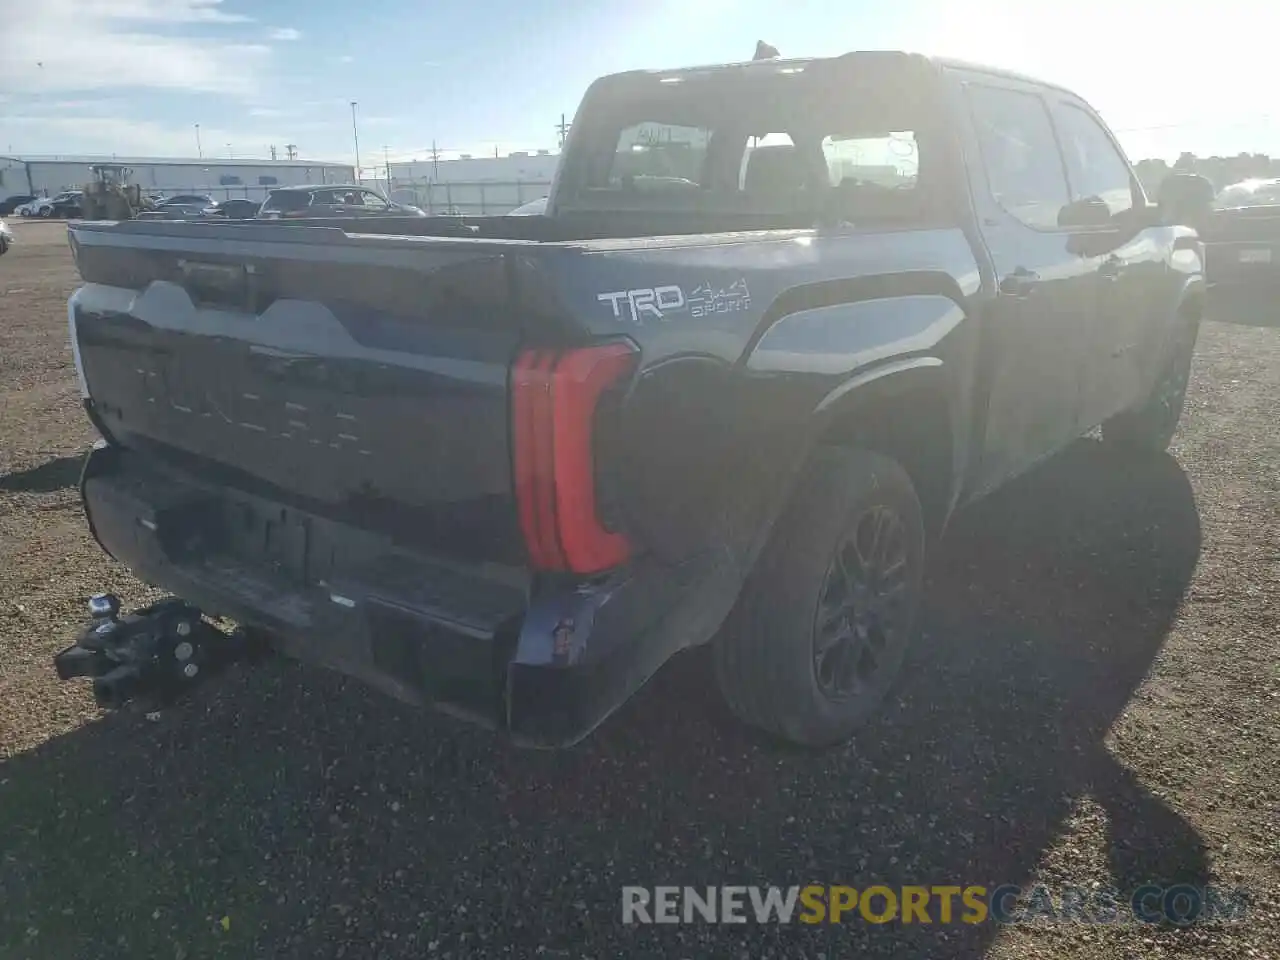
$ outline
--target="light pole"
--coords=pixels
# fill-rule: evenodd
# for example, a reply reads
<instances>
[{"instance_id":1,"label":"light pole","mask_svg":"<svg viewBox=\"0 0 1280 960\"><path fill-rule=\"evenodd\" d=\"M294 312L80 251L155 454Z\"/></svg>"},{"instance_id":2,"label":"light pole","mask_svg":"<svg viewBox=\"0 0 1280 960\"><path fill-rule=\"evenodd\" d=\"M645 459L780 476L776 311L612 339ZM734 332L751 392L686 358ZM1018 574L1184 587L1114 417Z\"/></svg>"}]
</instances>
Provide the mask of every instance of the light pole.
<instances>
[{"instance_id":1,"label":"light pole","mask_svg":"<svg viewBox=\"0 0 1280 960\"><path fill-rule=\"evenodd\" d=\"M203 155L202 150L200 134L200 123L195 123L195 133L197 145L198 158L202 159Z\"/></svg>"},{"instance_id":2,"label":"light pole","mask_svg":"<svg viewBox=\"0 0 1280 960\"><path fill-rule=\"evenodd\" d=\"M357 101L352 100L350 103L352 116L353 139L355 150L355 179L358 184L360 181L360 165L357 124L356 118L357 112Z\"/></svg>"}]
</instances>

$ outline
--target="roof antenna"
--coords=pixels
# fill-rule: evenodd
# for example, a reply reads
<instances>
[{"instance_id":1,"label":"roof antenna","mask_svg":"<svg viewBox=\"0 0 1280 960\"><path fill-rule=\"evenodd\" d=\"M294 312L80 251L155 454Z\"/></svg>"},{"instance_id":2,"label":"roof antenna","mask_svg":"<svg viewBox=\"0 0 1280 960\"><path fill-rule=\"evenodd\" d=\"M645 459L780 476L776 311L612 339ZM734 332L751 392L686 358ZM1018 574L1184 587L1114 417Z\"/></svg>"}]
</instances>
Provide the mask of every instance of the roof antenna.
<instances>
[{"instance_id":1,"label":"roof antenna","mask_svg":"<svg viewBox=\"0 0 1280 960\"><path fill-rule=\"evenodd\" d=\"M780 58L780 52L774 47L762 41L758 41L753 59L753 61L776 58Z\"/></svg>"}]
</instances>

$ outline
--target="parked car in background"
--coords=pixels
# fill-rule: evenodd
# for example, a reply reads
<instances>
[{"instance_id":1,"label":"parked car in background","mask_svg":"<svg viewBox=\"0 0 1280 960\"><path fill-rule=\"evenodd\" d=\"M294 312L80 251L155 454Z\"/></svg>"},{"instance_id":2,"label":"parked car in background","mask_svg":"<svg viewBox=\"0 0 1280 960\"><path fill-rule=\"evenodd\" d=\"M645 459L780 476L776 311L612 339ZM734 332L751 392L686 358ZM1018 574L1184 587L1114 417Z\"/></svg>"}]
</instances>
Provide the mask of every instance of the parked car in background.
<instances>
[{"instance_id":1,"label":"parked car in background","mask_svg":"<svg viewBox=\"0 0 1280 960\"><path fill-rule=\"evenodd\" d=\"M21 206L17 212L24 217L39 217L48 218L54 216L54 208L56 204L64 203L72 199L79 199L81 191L65 191L50 197L42 197Z\"/></svg>"},{"instance_id":2,"label":"parked car in background","mask_svg":"<svg viewBox=\"0 0 1280 960\"><path fill-rule=\"evenodd\" d=\"M167 215L180 214L184 217L191 216L198 216L214 204L213 197L206 195L184 194L160 199L156 205L156 211Z\"/></svg>"},{"instance_id":3,"label":"parked car in background","mask_svg":"<svg viewBox=\"0 0 1280 960\"><path fill-rule=\"evenodd\" d=\"M59 197L51 204L48 216L53 218L72 219L81 217L83 213L83 194L79 192L74 192Z\"/></svg>"},{"instance_id":4,"label":"parked car in background","mask_svg":"<svg viewBox=\"0 0 1280 960\"><path fill-rule=\"evenodd\" d=\"M391 202L375 191L354 185L325 185L285 188L271 191L257 215L267 219L303 219L340 217L419 216L426 217L425 213L417 207Z\"/></svg>"},{"instance_id":5,"label":"parked car in background","mask_svg":"<svg viewBox=\"0 0 1280 960\"><path fill-rule=\"evenodd\" d=\"M18 207L34 201L38 199L35 195L11 195L0 202L0 216L5 216L12 215L16 212Z\"/></svg>"},{"instance_id":6,"label":"parked car in background","mask_svg":"<svg viewBox=\"0 0 1280 960\"><path fill-rule=\"evenodd\" d=\"M1180 178L1169 178L1161 185L1161 197L1170 181L1203 180L1199 197L1202 201L1198 214L1191 220L1205 246L1205 267L1208 286L1208 311L1216 320L1250 318L1250 322L1275 322L1280 320L1276 306L1280 301L1280 178L1256 178L1232 184L1214 194L1212 185L1204 178L1185 175Z\"/></svg>"},{"instance_id":7,"label":"parked car in background","mask_svg":"<svg viewBox=\"0 0 1280 960\"><path fill-rule=\"evenodd\" d=\"M258 201L241 198L236 198L217 202L201 210L202 215L237 220L255 218L262 203Z\"/></svg>"},{"instance_id":8,"label":"parked car in background","mask_svg":"<svg viewBox=\"0 0 1280 960\"><path fill-rule=\"evenodd\" d=\"M15 238L11 230L4 220L0 219L0 255L3 255L13 243Z\"/></svg>"},{"instance_id":9,"label":"parked car in background","mask_svg":"<svg viewBox=\"0 0 1280 960\"><path fill-rule=\"evenodd\" d=\"M536 216L545 215L549 198L543 197L524 204L510 211L507 215L514 216Z\"/></svg>"}]
</instances>

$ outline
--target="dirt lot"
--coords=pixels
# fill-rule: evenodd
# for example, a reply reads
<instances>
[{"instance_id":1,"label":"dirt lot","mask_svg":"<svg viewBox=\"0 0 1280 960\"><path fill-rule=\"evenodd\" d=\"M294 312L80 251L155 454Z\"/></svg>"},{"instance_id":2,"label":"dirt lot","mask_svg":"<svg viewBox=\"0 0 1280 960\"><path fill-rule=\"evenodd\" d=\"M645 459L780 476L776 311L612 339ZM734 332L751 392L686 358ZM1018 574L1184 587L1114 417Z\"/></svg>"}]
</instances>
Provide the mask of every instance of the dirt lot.
<instances>
[{"instance_id":1,"label":"dirt lot","mask_svg":"<svg viewBox=\"0 0 1280 960\"><path fill-rule=\"evenodd\" d=\"M155 721L136 715L100 716L82 684L57 685L49 661L80 619L87 595L107 587L135 600L142 590L88 539L73 485L91 434L80 411L66 340L65 299L76 282L61 226L19 223L19 245L0 264L0 956L7 958L360 957L933 957L1280 957L1280 672L1275 648L1280 579L1280 329L1207 323L1202 332L1187 414L1171 456L1117 461L1087 441L965 516L934 560L925 629L908 679L885 724L851 750L813 756L759 741L725 717L700 656L682 657L580 749L560 754L519 752L457 721L401 707L333 675L283 662L237 671ZM622 884L810 883L1085 885L1131 890L1145 881L1248 888L1255 900L1245 921L1184 930L1071 924L795 927L622 927L619 907Z\"/></svg>"}]
</instances>

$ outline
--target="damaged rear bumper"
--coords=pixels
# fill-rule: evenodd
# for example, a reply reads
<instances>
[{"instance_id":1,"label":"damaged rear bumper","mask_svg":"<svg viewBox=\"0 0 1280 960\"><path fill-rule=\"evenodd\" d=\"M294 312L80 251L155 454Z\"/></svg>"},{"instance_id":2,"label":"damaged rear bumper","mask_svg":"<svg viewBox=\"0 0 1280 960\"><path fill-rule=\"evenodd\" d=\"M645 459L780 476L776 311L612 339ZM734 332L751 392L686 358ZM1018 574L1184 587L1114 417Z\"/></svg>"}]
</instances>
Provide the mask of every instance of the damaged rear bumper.
<instances>
[{"instance_id":1,"label":"damaged rear bumper","mask_svg":"<svg viewBox=\"0 0 1280 960\"><path fill-rule=\"evenodd\" d=\"M701 570L640 565L603 582L537 588L524 570L460 566L407 549L383 537L263 495L210 484L151 457L100 442L87 459L80 486L89 525L100 546L140 578L206 611L264 631L284 654L350 674L403 701L432 706L500 730L522 745L559 748L580 741L625 701L678 649L708 636L720 619L708 609Z\"/></svg>"}]
</instances>

